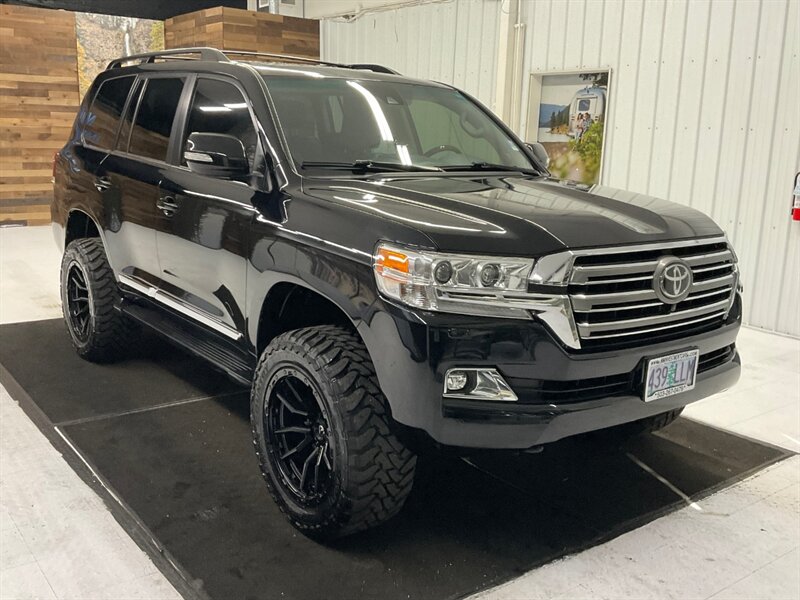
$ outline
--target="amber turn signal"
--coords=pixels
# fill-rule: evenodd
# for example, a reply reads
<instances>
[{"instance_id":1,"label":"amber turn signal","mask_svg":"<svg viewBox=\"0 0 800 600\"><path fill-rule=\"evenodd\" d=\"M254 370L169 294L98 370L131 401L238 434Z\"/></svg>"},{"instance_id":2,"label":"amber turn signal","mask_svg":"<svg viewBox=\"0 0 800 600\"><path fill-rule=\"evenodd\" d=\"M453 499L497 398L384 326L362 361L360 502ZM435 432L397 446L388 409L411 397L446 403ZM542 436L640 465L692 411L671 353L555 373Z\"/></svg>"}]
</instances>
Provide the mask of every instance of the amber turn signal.
<instances>
[{"instance_id":1,"label":"amber turn signal","mask_svg":"<svg viewBox=\"0 0 800 600\"><path fill-rule=\"evenodd\" d=\"M400 272L405 273L409 273L409 257L402 253L391 250L385 247L380 247L377 252L375 263L376 270L381 274L385 267Z\"/></svg>"}]
</instances>

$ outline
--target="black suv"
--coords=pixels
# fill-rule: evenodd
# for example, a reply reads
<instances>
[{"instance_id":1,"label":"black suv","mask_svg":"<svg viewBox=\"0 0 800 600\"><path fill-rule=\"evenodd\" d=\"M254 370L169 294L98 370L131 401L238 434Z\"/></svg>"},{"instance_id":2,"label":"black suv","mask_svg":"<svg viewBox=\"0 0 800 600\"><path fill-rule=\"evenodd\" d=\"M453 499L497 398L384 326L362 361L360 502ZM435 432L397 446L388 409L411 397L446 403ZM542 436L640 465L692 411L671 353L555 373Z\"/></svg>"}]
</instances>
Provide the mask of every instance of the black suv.
<instances>
[{"instance_id":1,"label":"black suv","mask_svg":"<svg viewBox=\"0 0 800 600\"><path fill-rule=\"evenodd\" d=\"M541 146L524 144L484 106L452 86L406 78L378 65L339 65L284 57L192 48L118 59L99 75L84 100L68 144L55 156L54 228L64 252L61 275L63 310L75 350L90 361L118 358L140 327L150 327L251 388L251 421L259 462L273 497L295 526L316 538L344 535L378 524L400 511L411 487L421 438L457 448L533 449L567 436L613 427L632 433L659 429L674 420L685 405L733 385L741 364L734 344L742 315L736 256L719 227L703 214L684 206L599 185L583 187L549 178Z\"/></svg>"}]
</instances>

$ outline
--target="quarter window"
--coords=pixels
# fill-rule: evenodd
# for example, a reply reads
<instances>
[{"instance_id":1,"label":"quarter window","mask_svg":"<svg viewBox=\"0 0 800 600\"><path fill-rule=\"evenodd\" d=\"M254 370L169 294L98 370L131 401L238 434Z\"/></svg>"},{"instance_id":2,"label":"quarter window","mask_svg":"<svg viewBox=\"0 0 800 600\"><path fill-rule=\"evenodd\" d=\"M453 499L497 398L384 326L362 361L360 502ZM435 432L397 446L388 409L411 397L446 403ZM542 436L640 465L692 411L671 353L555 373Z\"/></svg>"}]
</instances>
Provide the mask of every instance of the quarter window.
<instances>
[{"instance_id":1,"label":"quarter window","mask_svg":"<svg viewBox=\"0 0 800 600\"><path fill-rule=\"evenodd\" d=\"M84 133L84 141L94 146L105 149L109 149L113 147L121 114L124 108L134 77L121 77L108 80L102 83L90 107L86 127Z\"/></svg>"},{"instance_id":2,"label":"quarter window","mask_svg":"<svg viewBox=\"0 0 800 600\"><path fill-rule=\"evenodd\" d=\"M175 78L150 78L146 83L143 95L139 104L131 134L128 152L132 154L158 160L166 160L171 130L183 87L183 80Z\"/></svg>"},{"instance_id":3,"label":"quarter window","mask_svg":"<svg viewBox=\"0 0 800 600\"><path fill-rule=\"evenodd\" d=\"M210 133L230 135L237 138L242 144L252 170L258 143L258 138L246 100L237 87L230 83L215 79L199 78L196 87L187 121L186 132L183 144L185 149L186 139L192 133ZM181 164L187 164L181 152Z\"/></svg>"}]
</instances>

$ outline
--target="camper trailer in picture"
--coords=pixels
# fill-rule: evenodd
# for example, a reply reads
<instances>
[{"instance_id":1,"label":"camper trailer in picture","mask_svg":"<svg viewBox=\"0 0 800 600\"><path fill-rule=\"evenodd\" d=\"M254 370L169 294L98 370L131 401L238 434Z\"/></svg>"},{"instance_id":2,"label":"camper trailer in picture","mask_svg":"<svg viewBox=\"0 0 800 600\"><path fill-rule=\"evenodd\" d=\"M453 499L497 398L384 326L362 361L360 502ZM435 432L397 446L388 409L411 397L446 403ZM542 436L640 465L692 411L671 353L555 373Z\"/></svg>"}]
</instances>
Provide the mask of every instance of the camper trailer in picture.
<instances>
[{"instance_id":1,"label":"camper trailer in picture","mask_svg":"<svg viewBox=\"0 0 800 600\"><path fill-rule=\"evenodd\" d=\"M570 110L568 136L576 137L576 126L578 114L583 114L588 113L591 117L593 122L603 118L605 109L606 97L606 89L599 87L586 87L575 93L570 105Z\"/></svg>"}]
</instances>

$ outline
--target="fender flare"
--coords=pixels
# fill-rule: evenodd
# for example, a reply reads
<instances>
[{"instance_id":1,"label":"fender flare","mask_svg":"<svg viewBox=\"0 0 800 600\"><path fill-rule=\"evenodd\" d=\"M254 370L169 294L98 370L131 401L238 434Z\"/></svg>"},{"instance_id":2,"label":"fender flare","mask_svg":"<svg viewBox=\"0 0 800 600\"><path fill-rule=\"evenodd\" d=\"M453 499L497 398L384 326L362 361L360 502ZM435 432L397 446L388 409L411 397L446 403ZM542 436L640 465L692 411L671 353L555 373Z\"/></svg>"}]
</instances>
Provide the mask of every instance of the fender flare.
<instances>
[{"instance_id":1,"label":"fender flare","mask_svg":"<svg viewBox=\"0 0 800 600\"><path fill-rule=\"evenodd\" d=\"M62 236L62 242L65 249L67 244L66 239L69 222L74 213L81 213L93 223L101 240L104 249L107 248L105 232L103 227L99 223L98 219L84 206L74 206L68 209L66 220L64 224ZM107 251L106 252L108 259L116 278L116 272Z\"/></svg>"}]
</instances>

